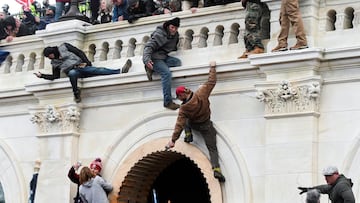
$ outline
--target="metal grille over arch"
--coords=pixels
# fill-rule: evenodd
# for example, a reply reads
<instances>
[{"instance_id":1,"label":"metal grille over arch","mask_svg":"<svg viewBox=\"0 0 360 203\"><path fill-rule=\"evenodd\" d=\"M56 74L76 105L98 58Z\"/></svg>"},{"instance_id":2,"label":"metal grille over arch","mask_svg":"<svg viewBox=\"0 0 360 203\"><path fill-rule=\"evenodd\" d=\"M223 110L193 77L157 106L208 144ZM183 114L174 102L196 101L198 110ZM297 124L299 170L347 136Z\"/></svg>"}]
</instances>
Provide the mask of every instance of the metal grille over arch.
<instances>
[{"instance_id":1,"label":"metal grille over arch","mask_svg":"<svg viewBox=\"0 0 360 203\"><path fill-rule=\"evenodd\" d=\"M161 173L168 167L172 164L184 158L190 160L189 158L182 154L174 151L159 151L152 153L143 158L134 165L127 174L125 178L120 187L118 198L118 203L126 203L131 202L144 203L148 203L148 195L151 191L154 183ZM196 165L192 160L191 162Z\"/></svg>"}]
</instances>

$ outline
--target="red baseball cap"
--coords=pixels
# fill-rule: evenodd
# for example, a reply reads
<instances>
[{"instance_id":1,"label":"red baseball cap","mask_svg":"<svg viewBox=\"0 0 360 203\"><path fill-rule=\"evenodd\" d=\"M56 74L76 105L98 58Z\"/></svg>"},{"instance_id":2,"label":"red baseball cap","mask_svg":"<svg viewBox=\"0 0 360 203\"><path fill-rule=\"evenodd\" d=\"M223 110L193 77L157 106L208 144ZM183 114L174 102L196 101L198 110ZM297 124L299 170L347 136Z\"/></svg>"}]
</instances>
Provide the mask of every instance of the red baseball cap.
<instances>
[{"instance_id":1,"label":"red baseball cap","mask_svg":"<svg viewBox=\"0 0 360 203\"><path fill-rule=\"evenodd\" d=\"M176 95L177 97L181 94L185 92L186 87L184 86L178 86L176 89Z\"/></svg>"}]
</instances>

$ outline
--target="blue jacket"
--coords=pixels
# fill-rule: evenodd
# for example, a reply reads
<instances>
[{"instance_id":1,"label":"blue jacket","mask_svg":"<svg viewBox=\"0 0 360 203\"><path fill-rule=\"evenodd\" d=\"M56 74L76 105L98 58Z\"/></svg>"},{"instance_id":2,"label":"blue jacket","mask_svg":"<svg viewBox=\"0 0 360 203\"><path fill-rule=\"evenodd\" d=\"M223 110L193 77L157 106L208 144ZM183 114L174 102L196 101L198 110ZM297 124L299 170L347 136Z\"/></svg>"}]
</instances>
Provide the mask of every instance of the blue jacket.
<instances>
[{"instance_id":1,"label":"blue jacket","mask_svg":"<svg viewBox=\"0 0 360 203\"><path fill-rule=\"evenodd\" d=\"M128 20L128 15L129 17L127 9L128 7L128 0L123 0L123 3L122 4L118 6L114 5L112 18L112 22L117 22L119 16L123 16L124 21L125 20Z\"/></svg>"}]
</instances>

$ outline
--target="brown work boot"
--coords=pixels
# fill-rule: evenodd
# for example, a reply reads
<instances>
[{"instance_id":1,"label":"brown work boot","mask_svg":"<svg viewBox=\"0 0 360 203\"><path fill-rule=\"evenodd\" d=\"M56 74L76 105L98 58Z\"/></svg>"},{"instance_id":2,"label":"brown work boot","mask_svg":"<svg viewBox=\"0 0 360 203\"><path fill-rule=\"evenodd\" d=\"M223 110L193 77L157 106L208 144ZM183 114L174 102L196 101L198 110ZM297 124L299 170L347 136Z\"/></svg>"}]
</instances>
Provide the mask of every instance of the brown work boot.
<instances>
[{"instance_id":1,"label":"brown work boot","mask_svg":"<svg viewBox=\"0 0 360 203\"><path fill-rule=\"evenodd\" d=\"M272 52L277 52L286 51L289 49L285 46L281 46L280 45L276 46L273 50L272 48Z\"/></svg>"},{"instance_id":2,"label":"brown work boot","mask_svg":"<svg viewBox=\"0 0 360 203\"><path fill-rule=\"evenodd\" d=\"M297 43L297 44L291 47L290 46L290 50L298 50L308 48L308 46L306 45L302 45Z\"/></svg>"},{"instance_id":3,"label":"brown work boot","mask_svg":"<svg viewBox=\"0 0 360 203\"><path fill-rule=\"evenodd\" d=\"M128 73L129 70L132 65L132 61L129 59L128 59L122 68L122 73Z\"/></svg>"},{"instance_id":4,"label":"brown work boot","mask_svg":"<svg viewBox=\"0 0 360 203\"><path fill-rule=\"evenodd\" d=\"M169 104L163 106L166 108L167 108L171 110L175 110L179 108L180 106L180 105L175 103L171 101Z\"/></svg>"},{"instance_id":5,"label":"brown work boot","mask_svg":"<svg viewBox=\"0 0 360 203\"><path fill-rule=\"evenodd\" d=\"M248 55L253 54L259 54L264 53L264 49L257 46L255 46L255 48L251 51L248 53Z\"/></svg>"},{"instance_id":6,"label":"brown work boot","mask_svg":"<svg viewBox=\"0 0 360 203\"><path fill-rule=\"evenodd\" d=\"M246 51L242 54L242 55L237 58L240 59L244 59L248 57L248 53L250 52Z\"/></svg>"}]
</instances>

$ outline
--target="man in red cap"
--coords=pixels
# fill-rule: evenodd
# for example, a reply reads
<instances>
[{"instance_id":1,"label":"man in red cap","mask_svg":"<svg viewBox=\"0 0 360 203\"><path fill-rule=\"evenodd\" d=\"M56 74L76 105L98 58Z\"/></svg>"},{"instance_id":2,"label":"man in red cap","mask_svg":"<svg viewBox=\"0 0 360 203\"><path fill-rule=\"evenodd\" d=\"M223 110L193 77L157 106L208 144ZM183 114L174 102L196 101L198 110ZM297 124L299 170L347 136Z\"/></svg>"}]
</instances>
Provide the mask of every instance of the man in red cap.
<instances>
[{"instance_id":1,"label":"man in red cap","mask_svg":"<svg viewBox=\"0 0 360 203\"><path fill-rule=\"evenodd\" d=\"M165 148L173 148L177 139L179 138L182 131L187 124L194 130L198 131L202 136L209 151L210 159L213 169L214 173L214 177L218 179L221 182L225 182L225 178L221 172L218 156L218 152L216 142L216 131L210 118L211 111L210 106L209 97L212 91L216 84L216 62L212 61L210 64L209 76L208 81L201 86L196 92L193 92L189 89L183 86L179 86L176 90L177 98L183 102L180 107L174 131L171 139Z\"/></svg>"},{"instance_id":2,"label":"man in red cap","mask_svg":"<svg viewBox=\"0 0 360 203\"><path fill-rule=\"evenodd\" d=\"M169 67L174 67L181 66L181 62L180 59L167 55L171 52L177 50L177 45L179 41L178 27L180 26L180 19L177 17L165 22L164 22L162 26L158 26L155 31L151 34L151 38L149 40L145 45L143 53L143 63L145 64L145 68L147 76L150 81L152 80L152 72L154 71L160 74L161 78L164 99L163 103L164 107L173 110L179 109L179 105L173 102L171 93L171 89L172 75L170 71Z\"/></svg>"}]
</instances>

